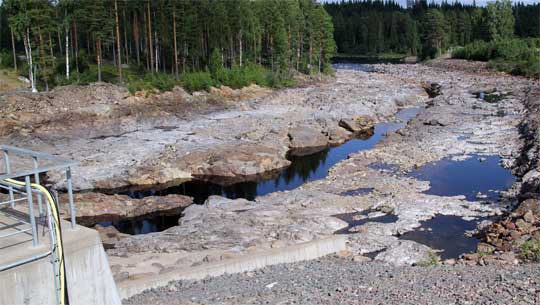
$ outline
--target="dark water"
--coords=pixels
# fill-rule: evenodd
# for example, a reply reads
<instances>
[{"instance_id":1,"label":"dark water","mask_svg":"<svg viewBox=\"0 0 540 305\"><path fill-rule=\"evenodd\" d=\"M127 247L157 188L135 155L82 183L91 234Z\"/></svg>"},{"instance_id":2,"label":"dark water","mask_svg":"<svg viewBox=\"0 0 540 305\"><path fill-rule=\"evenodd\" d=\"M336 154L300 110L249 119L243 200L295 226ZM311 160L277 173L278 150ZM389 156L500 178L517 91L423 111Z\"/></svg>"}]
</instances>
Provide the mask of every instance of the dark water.
<instances>
[{"instance_id":1,"label":"dark water","mask_svg":"<svg viewBox=\"0 0 540 305\"><path fill-rule=\"evenodd\" d=\"M423 222L421 227L413 231L405 233L399 238L409 240L421 243L437 250L443 250L439 254L442 259L455 258L459 257L462 253L468 253L476 251L476 247L480 241L478 238L465 235L466 231L470 231L475 230L477 226L483 219L478 219L467 221L458 216L438 215L433 218Z\"/></svg>"},{"instance_id":2,"label":"dark water","mask_svg":"<svg viewBox=\"0 0 540 305\"><path fill-rule=\"evenodd\" d=\"M489 103L497 103L502 100L511 95L511 93L493 92L491 93L481 92L477 94L476 93L476 97Z\"/></svg>"},{"instance_id":3,"label":"dark water","mask_svg":"<svg viewBox=\"0 0 540 305\"><path fill-rule=\"evenodd\" d=\"M437 162L431 163L411 172L410 175L421 180L425 180L430 182L430 189L425 193L442 196L448 196L465 195L466 199L470 201L484 200L491 201L496 201L499 196L497 191L506 190L514 183L515 179L510 170L503 168L500 164L500 157L496 156L481 156L475 155L463 161L455 161L448 159L444 159ZM487 196L487 198L477 198L476 195L479 192Z\"/></svg>"},{"instance_id":4,"label":"dark water","mask_svg":"<svg viewBox=\"0 0 540 305\"><path fill-rule=\"evenodd\" d=\"M348 213L344 214L334 215L334 217L338 218L348 223L348 227L339 230L334 233L337 234L347 234L356 233L350 231L352 228L360 226L365 224L369 222L388 223L392 223L397 221L398 217L392 214L387 214L375 217L368 217L367 214L371 211L367 211L360 213L361 212L355 213ZM357 217L362 215L366 217L358 219Z\"/></svg>"},{"instance_id":5,"label":"dark water","mask_svg":"<svg viewBox=\"0 0 540 305\"><path fill-rule=\"evenodd\" d=\"M421 108L408 108L400 111L396 114L396 122L390 122L377 124L374 129L373 135L366 139L353 139L339 146L328 148L320 152L300 157L290 157L291 165L280 173L276 178L255 182L244 182L226 186L200 181L192 181L162 190L151 189L140 191L131 191L124 193L134 198L141 198L145 196L175 194L182 194L195 198L195 202L201 204L211 195L218 195L233 199L242 198L252 200L259 196L278 191L292 190L307 182L325 178L329 169L337 163L347 158L349 154L372 148L388 133L404 127L406 122L418 114Z\"/></svg>"},{"instance_id":6,"label":"dark water","mask_svg":"<svg viewBox=\"0 0 540 305\"><path fill-rule=\"evenodd\" d=\"M407 121L414 118L423 108L409 108L400 110L396 115L396 122L379 123L374 127L373 135L366 139L353 139L339 146L328 148L320 152L305 156L290 158L291 166L279 173L276 178L257 182L244 182L225 186L199 181L192 181L176 186L161 190L155 189L126 191L121 193L136 198L154 195L180 194L193 197L195 202L201 204L211 195L218 195L233 199L242 198L252 200L257 197L278 191L292 190L307 182L321 179L327 176L329 169L337 163L345 159L351 154L374 147L386 134L404 127ZM118 221L99 223L104 226L113 225L122 232L134 234L143 234L163 230L177 224L180 214L170 216L156 216Z\"/></svg>"},{"instance_id":7,"label":"dark water","mask_svg":"<svg viewBox=\"0 0 540 305\"><path fill-rule=\"evenodd\" d=\"M123 233L132 234L132 235L143 234L162 231L168 228L178 225L179 215L180 211L179 213L168 215L157 214L153 215L147 215L135 218L119 220L115 221L109 221L99 222L99 224L105 227L112 225L118 230Z\"/></svg>"},{"instance_id":8,"label":"dark water","mask_svg":"<svg viewBox=\"0 0 540 305\"><path fill-rule=\"evenodd\" d=\"M468 201L487 201L492 202L498 200L500 191L508 189L514 182L515 178L509 170L503 168L500 164L500 156L482 156L475 155L463 161L454 161L446 159L426 165L410 173L410 175L419 179L430 181L431 188L425 193L442 196L449 196L464 195ZM457 216L439 215L422 223L421 228L404 234L401 238L415 241L443 251L440 255L442 259L455 258L464 253L473 252L480 241L477 237L465 235L466 231L474 230L482 219L467 221ZM487 198L477 198L477 192L484 194Z\"/></svg>"}]
</instances>

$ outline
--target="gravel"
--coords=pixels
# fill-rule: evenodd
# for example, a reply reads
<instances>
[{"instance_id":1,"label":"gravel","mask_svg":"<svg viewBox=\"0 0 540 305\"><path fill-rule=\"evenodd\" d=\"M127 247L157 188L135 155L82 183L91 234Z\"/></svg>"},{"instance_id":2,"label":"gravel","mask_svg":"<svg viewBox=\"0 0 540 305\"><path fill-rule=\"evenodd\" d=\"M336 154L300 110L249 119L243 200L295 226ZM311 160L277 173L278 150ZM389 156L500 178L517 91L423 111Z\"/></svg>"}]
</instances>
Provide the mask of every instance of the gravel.
<instances>
[{"instance_id":1,"label":"gravel","mask_svg":"<svg viewBox=\"0 0 540 305\"><path fill-rule=\"evenodd\" d=\"M376 262L356 262L349 259L330 256L318 260L272 266L246 273L209 278L199 281L183 281L171 282L168 286L146 291L127 300L122 304L168 304L172 305L187 304L540 304L540 268L536 265L512 265L508 266L490 265L485 266L443 265L427 267L396 267Z\"/></svg>"}]
</instances>

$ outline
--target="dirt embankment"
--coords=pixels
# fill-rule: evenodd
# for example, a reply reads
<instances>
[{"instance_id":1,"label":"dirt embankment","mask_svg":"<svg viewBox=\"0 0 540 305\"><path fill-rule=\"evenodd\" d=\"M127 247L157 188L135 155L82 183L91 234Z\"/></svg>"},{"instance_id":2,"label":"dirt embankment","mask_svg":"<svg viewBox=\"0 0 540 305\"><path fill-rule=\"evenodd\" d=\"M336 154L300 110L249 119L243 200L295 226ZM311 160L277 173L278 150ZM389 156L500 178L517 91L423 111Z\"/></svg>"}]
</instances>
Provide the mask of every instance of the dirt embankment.
<instances>
[{"instance_id":1,"label":"dirt embankment","mask_svg":"<svg viewBox=\"0 0 540 305\"><path fill-rule=\"evenodd\" d=\"M488 227L484 237L485 244L482 248L483 252L504 252L518 255L525 260L540 261L540 87L532 87L523 101L526 113L519 127L523 144L521 152L514 165L514 172L520 179L520 188L517 197L519 203L517 208L502 220Z\"/></svg>"},{"instance_id":2,"label":"dirt embankment","mask_svg":"<svg viewBox=\"0 0 540 305\"><path fill-rule=\"evenodd\" d=\"M524 119L520 125L520 131L524 144L521 155L516 162L516 174L522 178L522 184L520 192L521 199L527 199L531 198L540 199L540 87L533 87L524 101L527 113Z\"/></svg>"},{"instance_id":3,"label":"dirt embankment","mask_svg":"<svg viewBox=\"0 0 540 305\"><path fill-rule=\"evenodd\" d=\"M188 118L196 114L202 114L234 107L234 101L264 96L272 91L256 86L250 86L237 91L227 87L213 88L208 92L195 92L192 96L179 87L175 87L172 91L158 94L147 97L136 94L132 95L123 87L106 83L94 83L86 86L78 86L72 85L57 88L49 92L34 93L22 92L0 96L0 137L35 134L63 136L76 135L83 137L99 137L116 136L142 127L149 122L156 124L167 121L169 117L177 117Z\"/></svg>"}]
</instances>

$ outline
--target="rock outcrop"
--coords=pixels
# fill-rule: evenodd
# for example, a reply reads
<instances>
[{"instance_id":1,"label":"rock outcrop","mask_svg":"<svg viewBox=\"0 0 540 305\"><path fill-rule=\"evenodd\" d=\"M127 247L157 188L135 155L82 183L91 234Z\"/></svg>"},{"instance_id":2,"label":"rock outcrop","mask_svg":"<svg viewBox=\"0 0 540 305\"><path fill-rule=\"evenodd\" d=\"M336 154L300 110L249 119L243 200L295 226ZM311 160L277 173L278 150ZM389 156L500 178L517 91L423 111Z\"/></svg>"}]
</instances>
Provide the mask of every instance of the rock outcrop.
<instances>
[{"instance_id":1,"label":"rock outcrop","mask_svg":"<svg viewBox=\"0 0 540 305\"><path fill-rule=\"evenodd\" d=\"M100 221L105 221L130 218L162 211L184 209L193 203L192 198L182 195L150 196L139 199L133 199L126 195L108 195L100 193L88 192L83 193L74 193L74 200L78 221L84 224L93 224ZM61 214L65 217L69 217L69 208L67 204L61 204ZM67 195L60 196L61 202L67 202Z\"/></svg>"}]
</instances>

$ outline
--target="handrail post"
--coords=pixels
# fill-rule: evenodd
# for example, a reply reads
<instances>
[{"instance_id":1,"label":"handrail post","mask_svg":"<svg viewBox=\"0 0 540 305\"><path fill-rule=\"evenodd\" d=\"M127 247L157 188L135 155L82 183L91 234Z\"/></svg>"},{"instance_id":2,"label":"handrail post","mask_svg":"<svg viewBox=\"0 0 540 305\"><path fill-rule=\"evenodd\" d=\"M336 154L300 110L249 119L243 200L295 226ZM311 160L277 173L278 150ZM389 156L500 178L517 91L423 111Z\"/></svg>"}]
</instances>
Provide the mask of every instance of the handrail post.
<instances>
[{"instance_id":1,"label":"handrail post","mask_svg":"<svg viewBox=\"0 0 540 305\"><path fill-rule=\"evenodd\" d=\"M42 198L40 193L38 193L37 196L38 206L39 216L42 216L43 214L42 202ZM38 160L37 156L32 156L34 168L37 169L38 167ZM35 182L36 184L40 184L40 181L39 174L36 170L36 172L34 175Z\"/></svg>"},{"instance_id":2,"label":"handrail post","mask_svg":"<svg viewBox=\"0 0 540 305\"><path fill-rule=\"evenodd\" d=\"M32 232L32 238L33 246L37 246L38 244L38 237L36 223L34 213L34 208L32 198L32 190L31 185L30 176L25 176L25 182L26 188L27 198L29 209L29 213L30 221Z\"/></svg>"},{"instance_id":3,"label":"handrail post","mask_svg":"<svg viewBox=\"0 0 540 305\"><path fill-rule=\"evenodd\" d=\"M11 174L11 167L9 159L9 155L8 151L4 149L3 151L4 155L5 166L6 170L6 174ZM9 190L9 196L11 203L11 208L14 208L15 206L14 196L13 189L10 185Z\"/></svg>"},{"instance_id":4,"label":"handrail post","mask_svg":"<svg viewBox=\"0 0 540 305\"><path fill-rule=\"evenodd\" d=\"M74 229L76 225L75 209L74 204L73 193L72 180L71 171L71 167L68 167L66 170L67 189L68 193L69 203L70 212L71 224L71 228Z\"/></svg>"}]
</instances>

